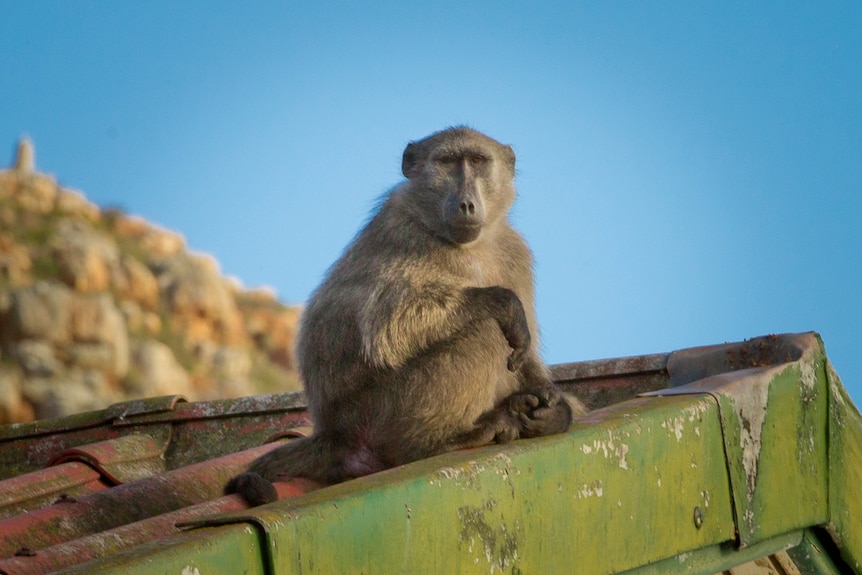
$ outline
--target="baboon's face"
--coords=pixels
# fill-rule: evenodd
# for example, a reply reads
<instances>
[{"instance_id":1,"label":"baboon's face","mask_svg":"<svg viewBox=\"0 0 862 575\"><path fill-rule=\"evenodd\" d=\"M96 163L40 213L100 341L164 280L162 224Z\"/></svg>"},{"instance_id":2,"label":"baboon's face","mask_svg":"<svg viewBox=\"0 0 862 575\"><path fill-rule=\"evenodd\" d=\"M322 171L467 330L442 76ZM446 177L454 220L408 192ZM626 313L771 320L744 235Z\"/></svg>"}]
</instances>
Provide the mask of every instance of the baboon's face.
<instances>
[{"instance_id":1,"label":"baboon's face","mask_svg":"<svg viewBox=\"0 0 862 575\"><path fill-rule=\"evenodd\" d=\"M412 191L422 219L436 233L454 244L463 245L476 241L488 225L505 216L514 198L513 176L514 172L514 154L510 147L502 145L478 132L461 128L443 131L407 147L404 154L403 172L415 185Z\"/></svg>"}]
</instances>

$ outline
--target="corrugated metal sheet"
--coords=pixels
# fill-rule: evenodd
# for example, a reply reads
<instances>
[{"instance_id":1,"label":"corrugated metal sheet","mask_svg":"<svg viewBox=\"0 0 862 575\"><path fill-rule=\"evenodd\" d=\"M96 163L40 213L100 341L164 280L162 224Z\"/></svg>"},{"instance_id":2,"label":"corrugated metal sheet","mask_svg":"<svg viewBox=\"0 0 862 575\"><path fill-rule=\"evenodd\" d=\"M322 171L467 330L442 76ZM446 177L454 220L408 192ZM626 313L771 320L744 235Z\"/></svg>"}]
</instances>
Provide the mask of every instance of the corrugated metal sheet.
<instances>
[{"instance_id":1,"label":"corrugated metal sheet","mask_svg":"<svg viewBox=\"0 0 862 575\"><path fill-rule=\"evenodd\" d=\"M277 484L281 502L249 510L238 496L222 496L223 484L252 460L293 434L307 434L309 423L301 394L282 394L191 404L178 396L123 403L98 412L0 428L0 574L60 572L79 573L479 573L785 573L862 573L862 497L854 487L862 482L862 420L833 371L817 334L776 336L663 354L553 366L554 379L595 409L565 434L444 455L328 488L300 479Z\"/></svg>"}]
</instances>

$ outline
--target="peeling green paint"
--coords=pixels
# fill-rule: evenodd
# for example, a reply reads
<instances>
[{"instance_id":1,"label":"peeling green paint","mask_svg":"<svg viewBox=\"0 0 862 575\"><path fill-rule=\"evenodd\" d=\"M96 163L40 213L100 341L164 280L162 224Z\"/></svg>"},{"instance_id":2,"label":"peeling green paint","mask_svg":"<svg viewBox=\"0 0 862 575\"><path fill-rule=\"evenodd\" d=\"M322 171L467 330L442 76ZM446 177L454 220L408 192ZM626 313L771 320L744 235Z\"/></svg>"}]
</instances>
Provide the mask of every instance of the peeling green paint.
<instances>
[{"instance_id":1,"label":"peeling green paint","mask_svg":"<svg viewBox=\"0 0 862 575\"><path fill-rule=\"evenodd\" d=\"M525 537L522 526L516 517L510 526L495 513L498 503L490 498L484 505L477 507L465 506L458 509L457 514L460 524L459 542L458 546L459 550L473 556L473 563L487 565L489 573L506 572L517 562L519 544Z\"/></svg>"},{"instance_id":2,"label":"peeling green paint","mask_svg":"<svg viewBox=\"0 0 862 575\"><path fill-rule=\"evenodd\" d=\"M737 376L732 384L715 389L721 405L722 420L738 523L740 545L745 546L788 530L825 522L828 513L826 492L827 478L827 421L824 373L797 386L802 379L800 366L791 364L776 368L758 368ZM782 502L801 500L806 504L786 506Z\"/></svg>"},{"instance_id":3,"label":"peeling green paint","mask_svg":"<svg viewBox=\"0 0 862 575\"><path fill-rule=\"evenodd\" d=\"M204 531L185 534L181 537L146 544L136 548L135 552L114 555L98 560L80 564L62 571L65 575L123 575L149 573L193 574L197 571L202 575L221 574L265 575L272 572L272 566L265 565L260 536L254 527L246 524L210 528Z\"/></svg>"},{"instance_id":4,"label":"peeling green paint","mask_svg":"<svg viewBox=\"0 0 862 575\"><path fill-rule=\"evenodd\" d=\"M592 415L595 419L581 422L568 434L441 456L250 511L245 517L264 527L278 573L367 573L384 571L399 573L426 572L429 564L440 573L561 573L577 564L579 573L606 573L631 568L644 560L655 560L707 544L730 541L735 536L725 462L709 454L723 452L717 404L708 396L631 401ZM682 442L673 439L657 422L671 419L674 413L686 413ZM704 521L699 529L692 520L695 507L703 510Z\"/></svg>"}]
</instances>

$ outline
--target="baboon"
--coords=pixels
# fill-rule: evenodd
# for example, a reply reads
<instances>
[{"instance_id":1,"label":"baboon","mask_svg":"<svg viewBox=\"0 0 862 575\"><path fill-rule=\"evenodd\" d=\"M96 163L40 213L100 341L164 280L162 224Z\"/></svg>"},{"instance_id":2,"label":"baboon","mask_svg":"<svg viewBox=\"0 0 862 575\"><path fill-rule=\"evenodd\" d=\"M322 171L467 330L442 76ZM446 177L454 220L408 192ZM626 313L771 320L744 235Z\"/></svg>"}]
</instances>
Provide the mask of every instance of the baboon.
<instances>
[{"instance_id":1,"label":"baboon","mask_svg":"<svg viewBox=\"0 0 862 575\"><path fill-rule=\"evenodd\" d=\"M248 472L231 479L226 492L240 492L253 506L277 499L271 482L296 475L331 484L448 451L566 431L575 413L584 411L576 399L562 396L538 354L531 253L522 237L511 226L506 216L515 198L515 155L513 149L469 128L455 126L408 145L403 154L402 171L407 180L385 195L375 214L329 271L304 310L297 340L297 358L315 428L311 437L293 440L253 462Z\"/></svg>"}]
</instances>

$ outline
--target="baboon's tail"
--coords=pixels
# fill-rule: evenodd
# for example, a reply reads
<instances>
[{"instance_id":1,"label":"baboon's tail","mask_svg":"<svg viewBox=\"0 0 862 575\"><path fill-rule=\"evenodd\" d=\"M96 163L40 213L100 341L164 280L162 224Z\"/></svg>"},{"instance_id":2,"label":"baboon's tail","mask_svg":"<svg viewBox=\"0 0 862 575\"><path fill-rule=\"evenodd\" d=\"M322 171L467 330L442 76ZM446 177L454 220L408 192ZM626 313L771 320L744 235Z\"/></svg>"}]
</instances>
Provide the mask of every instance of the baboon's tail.
<instances>
[{"instance_id":1,"label":"baboon's tail","mask_svg":"<svg viewBox=\"0 0 862 575\"><path fill-rule=\"evenodd\" d=\"M279 498L272 482L284 480L291 477L302 477L327 484L339 481L340 464L337 460L334 447L329 439L321 435L315 434L308 437L294 439L255 460L250 466L247 472L239 475L230 480L225 489L226 494L237 493L243 496L250 505L255 506L275 501Z\"/></svg>"}]
</instances>

